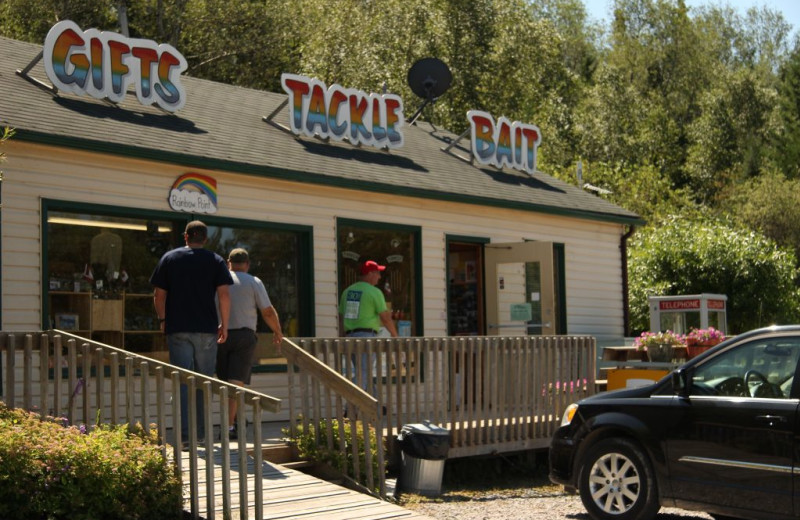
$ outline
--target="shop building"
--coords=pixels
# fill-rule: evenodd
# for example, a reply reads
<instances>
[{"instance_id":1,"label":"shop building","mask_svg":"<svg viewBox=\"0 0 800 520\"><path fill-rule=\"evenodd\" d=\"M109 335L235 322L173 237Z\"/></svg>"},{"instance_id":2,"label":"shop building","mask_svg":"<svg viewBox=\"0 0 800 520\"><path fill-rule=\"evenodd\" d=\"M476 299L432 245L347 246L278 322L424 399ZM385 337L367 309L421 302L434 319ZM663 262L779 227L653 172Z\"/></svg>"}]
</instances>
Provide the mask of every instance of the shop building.
<instances>
[{"instance_id":1,"label":"shop building","mask_svg":"<svg viewBox=\"0 0 800 520\"><path fill-rule=\"evenodd\" d=\"M117 102L52 89L43 61L35 62L43 46L0 38L0 125L13 127L17 134L6 144L0 220L2 247L2 330L61 328L165 360L166 351L153 308L149 276L161 253L183 244L182 232L187 221L200 218L210 226L209 247L224 256L236 246L250 250L253 273L264 281L288 336L338 336L337 302L341 290L356 279L358 263L370 258L388 266L381 285L404 334L418 336L553 334L594 335L600 343L621 342L625 332L625 240L632 227L641 223L640 217L597 196L541 173L483 165L471 159L470 141L424 122L396 126L402 134L402 146L361 144L292 134L289 94L264 92L183 76L181 108L173 111L139 102L132 86ZM285 371L285 361L272 350L268 327L260 324L259 372ZM411 112L418 100L406 100L406 112Z\"/></svg>"}]
</instances>

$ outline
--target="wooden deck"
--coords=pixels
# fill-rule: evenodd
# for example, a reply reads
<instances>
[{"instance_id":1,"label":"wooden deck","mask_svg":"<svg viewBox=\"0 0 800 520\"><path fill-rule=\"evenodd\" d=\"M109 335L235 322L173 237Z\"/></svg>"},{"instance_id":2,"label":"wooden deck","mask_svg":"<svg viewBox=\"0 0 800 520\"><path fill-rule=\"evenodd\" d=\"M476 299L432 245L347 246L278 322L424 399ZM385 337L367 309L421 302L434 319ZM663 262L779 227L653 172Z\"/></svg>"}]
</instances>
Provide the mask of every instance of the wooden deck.
<instances>
[{"instance_id":1,"label":"wooden deck","mask_svg":"<svg viewBox=\"0 0 800 520\"><path fill-rule=\"evenodd\" d=\"M431 519L396 505L316 478L280 465L264 461L261 470L263 481L262 501L263 505L263 519L256 518L254 483L254 459L248 456L247 475L249 492L247 499L247 518L259 520L290 519L356 520L361 519ZM233 518L240 518L240 511L238 450L230 449L230 478ZM197 455L200 477L198 498L200 518L211 518L206 509L207 498L205 477L206 473L206 449L199 449ZM212 455L215 479L220 481L222 473L222 450L220 445L215 445ZM214 518L222 518L222 494L214 498L215 507ZM188 468L191 454L182 451L182 467ZM184 494L189 510L190 490L187 483ZM186 474L183 481L188 483L189 478Z\"/></svg>"},{"instance_id":2,"label":"wooden deck","mask_svg":"<svg viewBox=\"0 0 800 520\"><path fill-rule=\"evenodd\" d=\"M386 464L400 456L394 439L405 425L427 420L451 430L449 459L546 447L566 405L595 392L595 338L580 336L526 337L493 337L443 338L315 338L298 340L299 345L285 338L281 349L287 358L289 433L291 437L311 426L320 426L319 447L345 456L347 467L340 470L353 476L353 481L386 497L392 494L385 480ZM180 428L180 384L188 385L189 431L196 431L195 389L201 389L207 432L216 427L227 432L229 421L228 396L237 397L241 417L249 417L254 425L246 440L253 445L256 456L271 435L260 428L282 406L279 399L63 331L0 332L0 364L3 372L1 397L8 405L66 417L70 424L139 424L157 429L159 437L170 442L171 432ZM239 474L238 443L223 442L199 448L212 450L211 465L204 466L205 457L180 456L181 476L194 518L421 518L409 511L317 480L272 462ZM373 436L375 431L385 434L375 436L376 450L359 450L358 438ZM352 383L365 374L374 387L369 393ZM374 363L352 363L367 354ZM222 464L226 448L232 465ZM247 510L238 508L238 502L247 503ZM334 445L334 431L340 432Z\"/></svg>"}]
</instances>

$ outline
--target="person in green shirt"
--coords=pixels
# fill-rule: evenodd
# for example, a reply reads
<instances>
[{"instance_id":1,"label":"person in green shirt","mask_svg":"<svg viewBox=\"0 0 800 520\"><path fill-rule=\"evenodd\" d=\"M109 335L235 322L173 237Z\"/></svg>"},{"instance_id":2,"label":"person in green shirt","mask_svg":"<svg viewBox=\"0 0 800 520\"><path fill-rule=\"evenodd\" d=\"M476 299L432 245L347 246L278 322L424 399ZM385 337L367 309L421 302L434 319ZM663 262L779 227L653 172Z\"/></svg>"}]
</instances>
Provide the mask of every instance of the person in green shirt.
<instances>
[{"instance_id":1,"label":"person in green shirt","mask_svg":"<svg viewBox=\"0 0 800 520\"><path fill-rule=\"evenodd\" d=\"M360 269L360 280L346 288L341 296L339 304L339 311L346 337L376 337L381 327L385 327L393 337L399 336L382 292L376 286L380 280L381 274L387 267L370 260L363 263ZM367 367L370 361L368 354L362 354L360 365L358 385L365 390L369 391L367 379Z\"/></svg>"}]
</instances>

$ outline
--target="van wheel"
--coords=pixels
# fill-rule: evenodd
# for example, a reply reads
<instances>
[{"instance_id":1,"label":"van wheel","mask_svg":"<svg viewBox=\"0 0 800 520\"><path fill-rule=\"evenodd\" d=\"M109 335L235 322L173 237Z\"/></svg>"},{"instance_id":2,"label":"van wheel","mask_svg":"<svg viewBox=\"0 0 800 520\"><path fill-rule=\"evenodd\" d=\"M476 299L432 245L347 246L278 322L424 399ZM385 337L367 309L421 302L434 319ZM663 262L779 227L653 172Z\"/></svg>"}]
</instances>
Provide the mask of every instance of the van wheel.
<instances>
[{"instance_id":1,"label":"van wheel","mask_svg":"<svg viewBox=\"0 0 800 520\"><path fill-rule=\"evenodd\" d=\"M595 520L652 520L660 508L656 481L652 467L644 452L632 440L621 438L609 438L599 442L588 450L581 466L579 481L579 489L582 502L590 516Z\"/></svg>"}]
</instances>

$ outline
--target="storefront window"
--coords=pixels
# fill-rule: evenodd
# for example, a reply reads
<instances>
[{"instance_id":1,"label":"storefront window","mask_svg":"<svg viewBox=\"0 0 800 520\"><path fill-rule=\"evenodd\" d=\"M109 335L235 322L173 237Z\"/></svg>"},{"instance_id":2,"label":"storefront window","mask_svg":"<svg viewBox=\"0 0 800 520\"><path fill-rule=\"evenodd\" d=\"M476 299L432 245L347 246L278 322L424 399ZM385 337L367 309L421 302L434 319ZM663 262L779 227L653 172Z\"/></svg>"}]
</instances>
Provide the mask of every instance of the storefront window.
<instances>
[{"instance_id":1,"label":"storefront window","mask_svg":"<svg viewBox=\"0 0 800 520\"><path fill-rule=\"evenodd\" d=\"M149 278L157 262L166 251L184 245L182 233L188 218L182 215L138 218L96 211L87 212L63 211L45 208L46 217L45 306L45 326L67 330L109 344L162 359L167 359L165 342L155 315ZM309 232L244 223L218 225L210 218L204 220L209 226L209 240L206 247L226 258L229 251L237 247L246 247L251 255L251 274L261 278L280 317L284 334L291 337L314 334L310 317L314 296L301 297L311 292L310 276L301 276L309 270L308 250ZM259 317L257 365L285 365L272 346L270 328Z\"/></svg>"},{"instance_id":2,"label":"storefront window","mask_svg":"<svg viewBox=\"0 0 800 520\"><path fill-rule=\"evenodd\" d=\"M233 249L240 247L247 249L250 257L250 274L258 277L263 281L272 304L278 313L284 334L288 337L311 335L311 330L301 328L301 322L306 321L301 316L301 305L300 296L303 292L300 273L303 268L299 261L308 255L300 255L303 239L302 235L296 232L283 230L209 225L209 239L207 247L227 259L228 253ZM256 351L257 363L261 365L280 364L287 362L277 354L272 342L272 332L259 315L257 330L259 339ZM308 283L305 289L313 290Z\"/></svg>"},{"instance_id":3,"label":"storefront window","mask_svg":"<svg viewBox=\"0 0 800 520\"><path fill-rule=\"evenodd\" d=\"M387 267L378 285L383 292L400 336L422 335L421 316L418 300L417 275L418 270L419 232L417 228L339 220L337 228L338 248L339 291L342 291L360 278L359 269L361 264L368 260L373 260Z\"/></svg>"}]
</instances>

